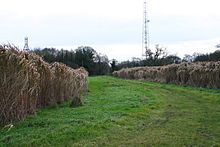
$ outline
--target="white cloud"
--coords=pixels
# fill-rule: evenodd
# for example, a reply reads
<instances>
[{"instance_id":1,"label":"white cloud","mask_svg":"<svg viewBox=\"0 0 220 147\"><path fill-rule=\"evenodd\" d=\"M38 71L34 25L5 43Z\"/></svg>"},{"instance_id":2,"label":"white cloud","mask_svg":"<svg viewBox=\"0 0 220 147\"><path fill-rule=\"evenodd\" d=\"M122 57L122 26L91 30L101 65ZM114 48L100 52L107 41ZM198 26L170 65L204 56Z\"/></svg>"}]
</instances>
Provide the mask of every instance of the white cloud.
<instances>
[{"instance_id":1,"label":"white cloud","mask_svg":"<svg viewBox=\"0 0 220 147\"><path fill-rule=\"evenodd\" d=\"M176 16L180 17L184 16L191 17L203 17L203 18L208 16L208 17L212 15L216 15L220 16L219 7L220 1L218 0L149 0L149 4L150 14L155 14L159 16Z\"/></svg>"},{"instance_id":2,"label":"white cloud","mask_svg":"<svg viewBox=\"0 0 220 147\"><path fill-rule=\"evenodd\" d=\"M137 1L131 0L91 0L55 0L18 0L20 1L14 0L9 0L1 2L2 7L1 7L0 11L4 12L6 11L12 13L21 19L24 18L30 17L31 19L36 18L34 19L39 19L43 17L54 16L58 16L67 15L71 16L92 17L109 17L117 19L117 18L130 19L136 18L141 10L140 9L142 5L141 1L138 3Z\"/></svg>"},{"instance_id":3,"label":"white cloud","mask_svg":"<svg viewBox=\"0 0 220 147\"><path fill-rule=\"evenodd\" d=\"M185 54L189 54L191 55L194 53L202 53L204 54L213 52L217 50L216 46L219 42L220 44L220 38L213 38L215 39L203 40L186 41L173 44L160 44L161 47L165 47L166 48L169 55L176 55L182 58ZM145 59L142 55L142 46L139 44L117 44L101 45L97 45L89 44L86 46L90 46L100 53L105 54L110 58L108 59L115 59L119 61L133 60L131 59L134 57ZM55 46L59 49L63 48L66 49L76 49L76 48L81 45L76 45L72 46ZM155 47L155 45L150 45L151 50L154 51Z\"/></svg>"},{"instance_id":4,"label":"white cloud","mask_svg":"<svg viewBox=\"0 0 220 147\"><path fill-rule=\"evenodd\" d=\"M121 60L131 59L133 57L141 57L141 34L143 6L143 0L55 0L2 0L0 10L0 20L1 18L0 28L1 32L0 37L1 43L5 43L10 42L23 48L23 38L28 35L31 47L60 46L83 45L89 44L100 52L107 54L110 58L114 58ZM177 53L181 56L186 53L190 54L194 52L200 52L204 53L214 51L214 46L220 42L219 37L220 27L220 12L219 10L220 0L214 0L147 0L148 4L150 23L150 42L153 44L159 43L167 47L170 53ZM218 38L216 40L211 38ZM200 41L193 41L195 40L202 40Z\"/></svg>"},{"instance_id":5,"label":"white cloud","mask_svg":"<svg viewBox=\"0 0 220 147\"><path fill-rule=\"evenodd\" d=\"M216 46L219 42L220 44L220 38L213 38L215 39L201 40L190 41L175 43L177 44L168 44L164 45L168 50L171 54L176 54L182 57L186 54L188 54L192 55L194 53L202 53L204 54L213 52L218 49L216 47Z\"/></svg>"},{"instance_id":6,"label":"white cloud","mask_svg":"<svg viewBox=\"0 0 220 147\"><path fill-rule=\"evenodd\" d=\"M182 58L185 54L189 54L191 55L196 52L197 53L202 53L204 54L213 52L218 49L215 47L219 42L220 44L220 38L213 38L215 39L204 40L200 40L188 41L171 44L161 44L161 46L166 48L169 54L177 55L178 56ZM98 50L96 51L102 52L108 55L110 59L113 59L114 58L120 61L124 61L128 59L130 60L134 57L143 58L143 56L141 56L142 52L142 46L139 44L129 44L131 45L125 44L116 44L116 45L96 46L93 47L96 49ZM150 45L151 49L154 50L155 45Z\"/></svg>"}]
</instances>

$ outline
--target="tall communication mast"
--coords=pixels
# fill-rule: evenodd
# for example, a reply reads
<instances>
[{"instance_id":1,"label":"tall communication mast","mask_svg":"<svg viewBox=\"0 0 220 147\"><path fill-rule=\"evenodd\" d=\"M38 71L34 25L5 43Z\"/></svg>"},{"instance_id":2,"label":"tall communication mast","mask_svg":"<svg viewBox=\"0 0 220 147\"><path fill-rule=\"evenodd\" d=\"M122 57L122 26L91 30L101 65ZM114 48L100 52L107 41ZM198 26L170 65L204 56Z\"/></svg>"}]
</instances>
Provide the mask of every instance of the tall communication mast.
<instances>
[{"instance_id":1,"label":"tall communication mast","mask_svg":"<svg viewBox=\"0 0 220 147\"><path fill-rule=\"evenodd\" d=\"M146 53L149 49L149 30L148 23L150 22L148 18L147 7L147 2L148 1L144 0L144 5L143 9L144 8L143 18L143 22L142 37L142 55L145 56L146 56Z\"/></svg>"},{"instance_id":2,"label":"tall communication mast","mask_svg":"<svg viewBox=\"0 0 220 147\"><path fill-rule=\"evenodd\" d=\"M28 37L25 37L24 41L25 43L23 50L23 51L27 52L30 51L28 44Z\"/></svg>"}]
</instances>

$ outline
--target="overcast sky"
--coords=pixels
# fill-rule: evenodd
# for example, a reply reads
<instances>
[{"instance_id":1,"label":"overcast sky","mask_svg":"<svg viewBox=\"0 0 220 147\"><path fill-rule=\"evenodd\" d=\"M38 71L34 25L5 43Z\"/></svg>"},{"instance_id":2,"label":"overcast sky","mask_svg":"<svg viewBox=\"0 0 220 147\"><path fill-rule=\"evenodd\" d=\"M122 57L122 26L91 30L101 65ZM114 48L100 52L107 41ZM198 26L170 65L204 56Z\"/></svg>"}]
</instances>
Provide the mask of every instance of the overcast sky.
<instances>
[{"instance_id":1,"label":"overcast sky","mask_svg":"<svg viewBox=\"0 0 220 147\"><path fill-rule=\"evenodd\" d=\"M85 45L93 47L97 51L107 55L111 59L115 58L120 61L130 59L133 57L141 57L141 53L143 8L143 0L2 0L0 10L0 43L11 43L23 49L24 43L24 37L29 37L29 45L32 49L38 47L52 47L74 49L80 46ZM208 53L216 50L215 45L220 44L220 12L219 8L220 4L220 0L148 0L148 13L150 21L149 27L150 31L150 42L152 50L155 44L159 44L167 49L170 54L176 54L181 57L185 54L191 54L195 52Z\"/></svg>"}]
</instances>

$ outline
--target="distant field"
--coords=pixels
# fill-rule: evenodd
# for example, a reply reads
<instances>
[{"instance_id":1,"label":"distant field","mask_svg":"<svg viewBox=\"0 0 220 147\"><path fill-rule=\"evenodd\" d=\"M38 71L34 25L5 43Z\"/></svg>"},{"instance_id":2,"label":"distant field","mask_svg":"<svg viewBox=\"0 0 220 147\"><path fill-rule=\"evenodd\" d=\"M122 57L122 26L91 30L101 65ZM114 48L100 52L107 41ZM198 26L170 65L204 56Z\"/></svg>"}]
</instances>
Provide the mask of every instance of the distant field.
<instances>
[{"instance_id":1,"label":"distant field","mask_svg":"<svg viewBox=\"0 0 220 147\"><path fill-rule=\"evenodd\" d=\"M131 80L127 80L105 76L98 77L90 77L89 82L89 87L90 91L85 97L85 105L77 108L69 108L70 102L66 102L58 107L54 108L47 107L39 110L36 116L29 116L25 121L16 123L13 128L0 128L0 146L173 146L177 147L182 146L220 146L220 90L213 90L201 88L186 87L174 85L164 84L153 82L144 82Z\"/></svg>"}]
</instances>

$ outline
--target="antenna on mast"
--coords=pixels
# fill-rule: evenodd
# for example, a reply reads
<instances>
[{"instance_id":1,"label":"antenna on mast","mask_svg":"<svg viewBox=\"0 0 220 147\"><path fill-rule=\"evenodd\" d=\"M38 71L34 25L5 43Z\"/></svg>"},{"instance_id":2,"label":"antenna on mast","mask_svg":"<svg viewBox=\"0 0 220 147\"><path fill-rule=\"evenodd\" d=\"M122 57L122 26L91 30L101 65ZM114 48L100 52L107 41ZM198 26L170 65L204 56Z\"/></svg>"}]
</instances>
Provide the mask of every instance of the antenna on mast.
<instances>
[{"instance_id":1,"label":"antenna on mast","mask_svg":"<svg viewBox=\"0 0 220 147\"><path fill-rule=\"evenodd\" d=\"M23 50L23 51L27 52L30 51L28 44L28 37L25 37L24 41L25 43Z\"/></svg>"},{"instance_id":2,"label":"antenna on mast","mask_svg":"<svg viewBox=\"0 0 220 147\"><path fill-rule=\"evenodd\" d=\"M148 23L151 21L148 19L147 6L147 2L148 1L144 0L144 5L143 9L144 7L143 17L143 21L142 36L142 56L146 56L146 53L149 49L149 30Z\"/></svg>"}]
</instances>

